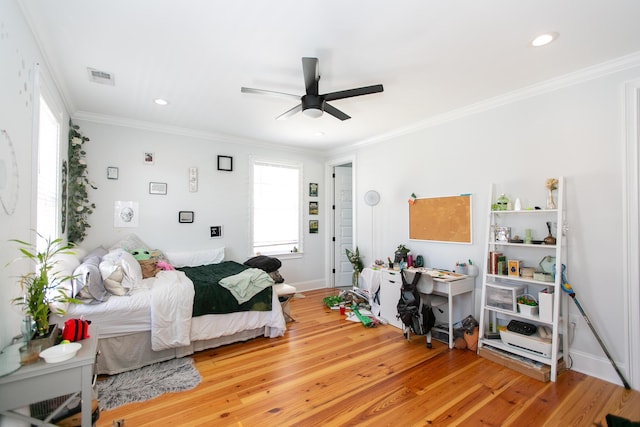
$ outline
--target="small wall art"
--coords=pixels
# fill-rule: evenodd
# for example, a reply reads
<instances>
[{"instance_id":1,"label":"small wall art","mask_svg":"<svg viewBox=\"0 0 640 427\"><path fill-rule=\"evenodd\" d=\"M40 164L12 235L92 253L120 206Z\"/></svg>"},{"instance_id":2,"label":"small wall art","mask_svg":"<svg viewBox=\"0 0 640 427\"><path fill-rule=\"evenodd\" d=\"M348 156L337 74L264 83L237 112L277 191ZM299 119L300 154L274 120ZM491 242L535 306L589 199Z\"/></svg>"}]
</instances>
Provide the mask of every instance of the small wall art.
<instances>
[{"instance_id":1,"label":"small wall art","mask_svg":"<svg viewBox=\"0 0 640 427\"><path fill-rule=\"evenodd\" d=\"M179 211L179 215L178 217L179 223L193 223L194 221L194 212L192 211Z\"/></svg>"},{"instance_id":2,"label":"small wall art","mask_svg":"<svg viewBox=\"0 0 640 427\"><path fill-rule=\"evenodd\" d=\"M112 180L116 180L118 179L119 171L117 167L108 167L107 170L107 178Z\"/></svg>"},{"instance_id":3,"label":"small wall art","mask_svg":"<svg viewBox=\"0 0 640 427\"><path fill-rule=\"evenodd\" d=\"M310 202L309 203L309 214L312 215L318 215L318 202L316 201L312 201Z\"/></svg>"},{"instance_id":4,"label":"small wall art","mask_svg":"<svg viewBox=\"0 0 640 427\"><path fill-rule=\"evenodd\" d=\"M310 220L309 223L309 233L313 234L317 234L319 229L319 221L317 220Z\"/></svg>"},{"instance_id":5,"label":"small wall art","mask_svg":"<svg viewBox=\"0 0 640 427\"><path fill-rule=\"evenodd\" d=\"M155 154L152 152L145 152L144 155L144 163L149 165L153 165L155 160Z\"/></svg>"},{"instance_id":6,"label":"small wall art","mask_svg":"<svg viewBox=\"0 0 640 427\"><path fill-rule=\"evenodd\" d=\"M114 227L138 227L138 221L139 213L138 202L128 201L116 201L114 205Z\"/></svg>"},{"instance_id":7,"label":"small wall art","mask_svg":"<svg viewBox=\"0 0 640 427\"><path fill-rule=\"evenodd\" d=\"M312 197L317 197L318 195L318 183L310 183L309 186L309 196Z\"/></svg>"},{"instance_id":8,"label":"small wall art","mask_svg":"<svg viewBox=\"0 0 640 427\"><path fill-rule=\"evenodd\" d=\"M229 156L225 156L219 155L217 157L217 169L220 171L233 171L233 157Z\"/></svg>"},{"instance_id":9,"label":"small wall art","mask_svg":"<svg viewBox=\"0 0 640 427\"><path fill-rule=\"evenodd\" d=\"M167 193L167 183L153 182L149 182L149 194L160 195L166 195Z\"/></svg>"}]
</instances>

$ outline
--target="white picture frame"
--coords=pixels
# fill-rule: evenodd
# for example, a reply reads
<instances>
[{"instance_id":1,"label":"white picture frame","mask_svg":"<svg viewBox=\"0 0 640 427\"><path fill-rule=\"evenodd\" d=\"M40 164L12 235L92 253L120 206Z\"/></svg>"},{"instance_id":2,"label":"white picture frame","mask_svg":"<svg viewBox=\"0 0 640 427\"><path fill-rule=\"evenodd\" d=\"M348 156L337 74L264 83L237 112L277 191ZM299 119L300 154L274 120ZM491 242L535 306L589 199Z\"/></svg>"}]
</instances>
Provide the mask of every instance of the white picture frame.
<instances>
[{"instance_id":1,"label":"white picture frame","mask_svg":"<svg viewBox=\"0 0 640 427\"><path fill-rule=\"evenodd\" d=\"M166 195L167 193L167 183L155 182L149 182L149 194L158 195Z\"/></svg>"},{"instance_id":2,"label":"white picture frame","mask_svg":"<svg viewBox=\"0 0 640 427\"><path fill-rule=\"evenodd\" d=\"M138 227L139 210L139 206L138 202L130 201L116 201L114 204L114 227L121 228L131 228Z\"/></svg>"},{"instance_id":3,"label":"white picture frame","mask_svg":"<svg viewBox=\"0 0 640 427\"><path fill-rule=\"evenodd\" d=\"M107 179L116 180L117 180L119 175L119 171L117 167L107 167Z\"/></svg>"},{"instance_id":4,"label":"white picture frame","mask_svg":"<svg viewBox=\"0 0 640 427\"><path fill-rule=\"evenodd\" d=\"M144 163L148 165L153 165L155 161L155 154L152 152L144 152Z\"/></svg>"}]
</instances>

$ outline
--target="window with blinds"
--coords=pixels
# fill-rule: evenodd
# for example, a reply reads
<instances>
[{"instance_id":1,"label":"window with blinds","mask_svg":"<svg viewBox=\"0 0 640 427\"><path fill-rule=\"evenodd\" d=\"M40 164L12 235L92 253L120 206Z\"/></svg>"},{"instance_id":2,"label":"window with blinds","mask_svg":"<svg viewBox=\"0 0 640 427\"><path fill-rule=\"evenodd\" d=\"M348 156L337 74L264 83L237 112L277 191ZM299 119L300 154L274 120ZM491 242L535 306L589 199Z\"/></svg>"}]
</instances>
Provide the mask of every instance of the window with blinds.
<instances>
[{"instance_id":1,"label":"window with blinds","mask_svg":"<svg viewBox=\"0 0 640 427\"><path fill-rule=\"evenodd\" d=\"M44 99L40 96L40 109L38 143L37 190L37 205L36 210L37 222L36 229L39 234L48 239L55 239L60 237L60 170L60 144L59 140L60 130L60 123ZM44 244L43 240L38 238L38 245ZM38 250L43 249L38 246Z\"/></svg>"},{"instance_id":2,"label":"window with blinds","mask_svg":"<svg viewBox=\"0 0 640 427\"><path fill-rule=\"evenodd\" d=\"M302 166L298 164L287 164L259 161L254 160L252 166L253 183L252 206L252 246L254 254L273 255L302 251L301 232L301 186Z\"/></svg>"}]
</instances>

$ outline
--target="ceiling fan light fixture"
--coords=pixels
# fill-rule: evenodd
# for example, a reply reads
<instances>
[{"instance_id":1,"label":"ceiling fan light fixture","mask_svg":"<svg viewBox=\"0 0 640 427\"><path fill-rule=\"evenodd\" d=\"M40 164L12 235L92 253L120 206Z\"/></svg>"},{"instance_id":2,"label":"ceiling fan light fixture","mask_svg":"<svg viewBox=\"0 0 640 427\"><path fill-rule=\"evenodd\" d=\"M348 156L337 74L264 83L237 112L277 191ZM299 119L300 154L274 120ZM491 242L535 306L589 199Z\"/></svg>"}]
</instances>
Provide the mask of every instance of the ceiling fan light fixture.
<instances>
[{"instance_id":1,"label":"ceiling fan light fixture","mask_svg":"<svg viewBox=\"0 0 640 427\"><path fill-rule=\"evenodd\" d=\"M318 118L322 116L323 115L323 111L321 109L317 108L308 108L303 110L303 114L311 118Z\"/></svg>"}]
</instances>

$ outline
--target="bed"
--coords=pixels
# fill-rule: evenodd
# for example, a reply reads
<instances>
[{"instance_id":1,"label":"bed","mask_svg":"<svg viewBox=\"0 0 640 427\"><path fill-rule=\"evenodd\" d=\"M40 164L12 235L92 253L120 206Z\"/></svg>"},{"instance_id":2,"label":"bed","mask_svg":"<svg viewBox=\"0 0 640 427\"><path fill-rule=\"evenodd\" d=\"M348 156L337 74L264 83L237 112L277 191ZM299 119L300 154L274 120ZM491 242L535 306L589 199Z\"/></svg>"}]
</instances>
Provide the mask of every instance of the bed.
<instances>
[{"instance_id":1,"label":"bed","mask_svg":"<svg viewBox=\"0 0 640 427\"><path fill-rule=\"evenodd\" d=\"M65 315L51 315L51 321L62 327L67 319L82 318L97 326L99 331L97 374L116 374L158 362L186 356L195 352L261 336L275 338L283 335L286 329L286 322L278 296L273 287L261 282L260 288L252 291L253 295L244 295L244 302L239 304L237 296L243 292L234 289L233 279L249 275L258 276L256 269L233 261L224 261L223 248L205 253L166 254L169 261L175 261L176 269L159 271L153 276L129 283L128 289L93 292L98 297L85 298L83 304L68 304ZM91 276L81 269L83 259L91 258L93 251L87 255L77 254L80 265L74 268L74 277L70 292L80 297L84 296L77 288L84 285L85 295L88 288L87 281L78 284L76 279L84 274L87 279ZM221 278L227 282L227 288L218 285L214 293L207 296L208 302L203 302L202 293L208 293ZM103 254L102 260L116 252L122 255L123 244ZM104 278L103 260L99 265L103 284L110 282ZM125 292L118 296L112 292ZM94 268L94 279L97 274Z\"/></svg>"}]
</instances>

